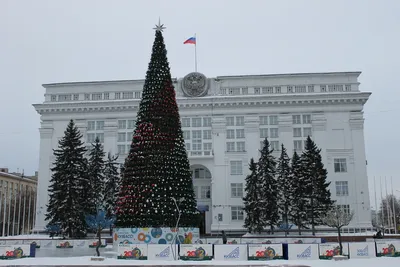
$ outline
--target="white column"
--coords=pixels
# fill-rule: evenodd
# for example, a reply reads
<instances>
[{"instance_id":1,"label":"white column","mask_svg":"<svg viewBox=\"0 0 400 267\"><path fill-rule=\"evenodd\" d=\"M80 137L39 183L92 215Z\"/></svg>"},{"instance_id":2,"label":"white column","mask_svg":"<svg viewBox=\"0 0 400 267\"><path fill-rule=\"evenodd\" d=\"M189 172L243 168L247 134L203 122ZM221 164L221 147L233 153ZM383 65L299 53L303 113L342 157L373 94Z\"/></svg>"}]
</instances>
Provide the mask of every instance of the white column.
<instances>
[{"instance_id":1,"label":"white column","mask_svg":"<svg viewBox=\"0 0 400 267\"><path fill-rule=\"evenodd\" d=\"M293 139L292 114L280 114L278 118L279 132L279 145L284 144L286 150L289 157L292 158L294 150ZM279 148L279 152L275 153L274 152L274 156L278 158L280 156L280 152L281 148Z\"/></svg>"},{"instance_id":2,"label":"white column","mask_svg":"<svg viewBox=\"0 0 400 267\"><path fill-rule=\"evenodd\" d=\"M260 145L259 123L259 116L254 115L250 115L245 117L245 131L246 149L249 160L249 162L252 157L256 162L258 161ZM247 173L247 169L244 169L244 173Z\"/></svg>"},{"instance_id":3,"label":"white column","mask_svg":"<svg viewBox=\"0 0 400 267\"><path fill-rule=\"evenodd\" d=\"M118 127L116 118L112 119L107 119L105 120L104 131L104 152L106 153L106 157L109 152L113 155L117 153L118 152L116 147L117 145L117 133Z\"/></svg>"},{"instance_id":4,"label":"white column","mask_svg":"<svg viewBox=\"0 0 400 267\"><path fill-rule=\"evenodd\" d=\"M52 164L51 160L53 155L52 146L52 140L54 131L53 129L52 122L48 123L42 122L42 127L39 129L40 133L40 148L39 169L37 191L37 199L36 210L41 212L36 213L35 228L36 231L43 231L46 225L45 218L46 206L48 202L48 190L49 182L51 177L51 173L50 168Z\"/></svg>"}]
</instances>

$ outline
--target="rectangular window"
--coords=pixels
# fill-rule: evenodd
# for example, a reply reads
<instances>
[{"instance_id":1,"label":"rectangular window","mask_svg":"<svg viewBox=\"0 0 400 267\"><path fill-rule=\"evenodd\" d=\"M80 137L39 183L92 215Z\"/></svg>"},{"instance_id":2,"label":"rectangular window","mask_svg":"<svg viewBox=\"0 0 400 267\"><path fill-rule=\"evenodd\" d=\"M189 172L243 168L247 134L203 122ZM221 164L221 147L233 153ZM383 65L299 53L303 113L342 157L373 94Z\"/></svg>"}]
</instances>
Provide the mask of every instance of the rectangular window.
<instances>
[{"instance_id":1,"label":"rectangular window","mask_svg":"<svg viewBox=\"0 0 400 267\"><path fill-rule=\"evenodd\" d=\"M79 94L74 94L73 96L73 100L76 101L80 100L79 99Z\"/></svg>"},{"instance_id":2,"label":"rectangular window","mask_svg":"<svg viewBox=\"0 0 400 267\"><path fill-rule=\"evenodd\" d=\"M226 117L226 125L229 126L234 126L234 117Z\"/></svg>"},{"instance_id":3,"label":"rectangular window","mask_svg":"<svg viewBox=\"0 0 400 267\"><path fill-rule=\"evenodd\" d=\"M141 97L141 92L134 92L135 96L135 99L140 99Z\"/></svg>"},{"instance_id":4,"label":"rectangular window","mask_svg":"<svg viewBox=\"0 0 400 267\"><path fill-rule=\"evenodd\" d=\"M260 125L268 125L268 116L260 116L259 120L260 118Z\"/></svg>"},{"instance_id":5,"label":"rectangular window","mask_svg":"<svg viewBox=\"0 0 400 267\"><path fill-rule=\"evenodd\" d=\"M275 93L280 94L281 92L281 88L282 87L278 86L276 87L275 88Z\"/></svg>"},{"instance_id":6,"label":"rectangular window","mask_svg":"<svg viewBox=\"0 0 400 267\"><path fill-rule=\"evenodd\" d=\"M320 91L322 92L326 92L326 85L320 85Z\"/></svg>"},{"instance_id":7,"label":"rectangular window","mask_svg":"<svg viewBox=\"0 0 400 267\"><path fill-rule=\"evenodd\" d=\"M245 138L245 133L244 129L236 129L236 137L237 139L241 139Z\"/></svg>"},{"instance_id":8,"label":"rectangular window","mask_svg":"<svg viewBox=\"0 0 400 267\"><path fill-rule=\"evenodd\" d=\"M231 197L234 198L243 198L243 184L241 183L231 183Z\"/></svg>"},{"instance_id":9,"label":"rectangular window","mask_svg":"<svg viewBox=\"0 0 400 267\"><path fill-rule=\"evenodd\" d=\"M302 141L300 140L295 140L293 141L294 143L294 150L298 152L303 150Z\"/></svg>"},{"instance_id":10,"label":"rectangular window","mask_svg":"<svg viewBox=\"0 0 400 267\"><path fill-rule=\"evenodd\" d=\"M336 192L336 196L348 196L349 194L348 186L348 182L346 181L337 181L335 182Z\"/></svg>"},{"instance_id":11,"label":"rectangular window","mask_svg":"<svg viewBox=\"0 0 400 267\"><path fill-rule=\"evenodd\" d=\"M115 93L115 99L121 99L121 94L122 93L119 92Z\"/></svg>"},{"instance_id":12,"label":"rectangular window","mask_svg":"<svg viewBox=\"0 0 400 267\"><path fill-rule=\"evenodd\" d=\"M334 159L334 169L335 173L342 173L347 172L347 166L346 159L344 158L336 158L338 159Z\"/></svg>"},{"instance_id":13,"label":"rectangular window","mask_svg":"<svg viewBox=\"0 0 400 267\"><path fill-rule=\"evenodd\" d=\"M182 118L182 127L190 127L190 118Z\"/></svg>"},{"instance_id":14,"label":"rectangular window","mask_svg":"<svg viewBox=\"0 0 400 267\"><path fill-rule=\"evenodd\" d=\"M301 116L299 115L292 115L292 123L295 124L301 124Z\"/></svg>"},{"instance_id":15,"label":"rectangular window","mask_svg":"<svg viewBox=\"0 0 400 267\"><path fill-rule=\"evenodd\" d=\"M259 87L255 87L254 90L254 94L259 95L260 93L260 88Z\"/></svg>"},{"instance_id":16,"label":"rectangular window","mask_svg":"<svg viewBox=\"0 0 400 267\"><path fill-rule=\"evenodd\" d=\"M196 139L197 140L192 140L192 150L195 151L201 151L202 149L202 140Z\"/></svg>"},{"instance_id":17,"label":"rectangular window","mask_svg":"<svg viewBox=\"0 0 400 267\"><path fill-rule=\"evenodd\" d=\"M192 118L192 127L201 127L201 118Z\"/></svg>"},{"instance_id":18,"label":"rectangular window","mask_svg":"<svg viewBox=\"0 0 400 267\"><path fill-rule=\"evenodd\" d=\"M239 95L240 93L240 88L229 88L228 90L228 94L231 95Z\"/></svg>"},{"instance_id":19,"label":"rectangular window","mask_svg":"<svg viewBox=\"0 0 400 267\"><path fill-rule=\"evenodd\" d=\"M295 93L306 93L306 86L302 85L299 85L295 86Z\"/></svg>"},{"instance_id":20,"label":"rectangular window","mask_svg":"<svg viewBox=\"0 0 400 267\"><path fill-rule=\"evenodd\" d=\"M266 128L261 128L259 129L260 133L260 138L268 138L268 130L270 129Z\"/></svg>"},{"instance_id":21,"label":"rectangular window","mask_svg":"<svg viewBox=\"0 0 400 267\"><path fill-rule=\"evenodd\" d=\"M57 95L51 95L51 101L53 102L57 101Z\"/></svg>"},{"instance_id":22,"label":"rectangular window","mask_svg":"<svg viewBox=\"0 0 400 267\"><path fill-rule=\"evenodd\" d=\"M345 212L343 213L350 214L350 205L337 205L337 208L342 210Z\"/></svg>"},{"instance_id":23,"label":"rectangular window","mask_svg":"<svg viewBox=\"0 0 400 267\"><path fill-rule=\"evenodd\" d=\"M230 161L230 174L233 175L242 175L243 173L242 166L242 164L243 166L242 161Z\"/></svg>"},{"instance_id":24,"label":"rectangular window","mask_svg":"<svg viewBox=\"0 0 400 267\"><path fill-rule=\"evenodd\" d=\"M211 127L211 117L203 117L203 127Z\"/></svg>"},{"instance_id":25,"label":"rectangular window","mask_svg":"<svg viewBox=\"0 0 400 267\"><path fill-rule=\"evenodd\" d=\"M90 94L84 94L84 100L87 100L85 101L90 100Z\"/></svg>"},{"instance_id":26,"label":"rectangular window","mask_svg":"<svg viewBox=\"0 0 400 267\"><path fill-rule=\"evenodd\" d=\"M244 126L244 117L242 116L238 116L240 117L236 117L236 126Z\"/></svg>"},{"instance_id":27,"label":"rectangular window","mask_svg":"<svg viewBox=\"0 0 400 267\"><path fill-rule=\"evenodd\" d=\"M242 95L247 95L248 93L248 88L244 88L240 89L242 90Z\"/></svg>"},{"instance_id":28,"label":"rectangular window","mask_svg":"<svg viewBox=\"0 0 400 267\"><path fill-rule=\"evenodd\" d=\"M243 152L245 151L245 142L238 142L236 143L237 149L236 151Z\"/></svg>"},{"instance_id":29,"label":"rectangular window","mask_svg":"<svg viewBox=\"0 0 400 267\"><path fill-rule=\"evenodd\" d=\"M263 87L262 89L262 93L265 94L272 94L273 92L273 87Z\"/></svg>"},{"instance_id":30,"label":"rectangular window","mask_svg":"<svg viewBox=\"0 0 400 267\"><path fill-rule=\"evenodd\" d=\"M104 93L104 98L105 100L109 100L109 93Z\"/></svg>"},{"instance_id":31,"label":"rectangular window","mask_svg":"<svg viewBox=\"0 0 400 267\"><path fill-rule=\"evenodd\" d=\"M185 143L186 150L190 151L191 145L190 143Z\"/></svg>"},{"instance_id":32,"label":"rectangular window","mask_svg":"<svg viewBox=\"0 0 400 267\"><path fill-rule=\"evenodd\" d=\"M220 91L221 96L222 95L226 95L226 88L221 88Z\"/></svg>"},{"instance_id":33,"label":"rectangular window","mask_svg":"<svg viewBox=\"0 0 400 267\"><path fill-rule=\"evenodd\" d=\"M104 121L96 121L96 130L104 130Z\"/></svg>"},{"instance_id":34,"label":"rectangular window","mask_svg":"<svg viewBox=\"0 0 400 267\"><path fill-rule=\"evenodd\" d=\"M226 138L229 139L234 139L235 137L235 130L231 129L228 129L226 132Z\"/></svg>"},{"instance_id":35,"label":"rectangular window","mask_svg":"<svg viewBox=\"0 0 400 267\"><path fill-rule=\"evenodd\" d=\"M117 142L126 142L126 133L125 132L123 133L118 133L118 137Z\"/></svg>"},{"instance_id":36,"label":"rectangular window","mask_svg":"<svg viewBox=\"0 0 400 267\"><path fill-rule=\"evenodd\" d=\"M59 95L58 97L58 101L71 101L72 99L72 95L68 94L66 95Z\"/></svg>"},{"instance_id":37,"label":"rectangular window","mask_svg":"<svg viewBox=\"0 0 400 267\"><path fill-rule=\"evenodd\" d=\"M193 188L194 194L196 199L198 199L198 186L193 186Z\"/></svg>"},{"instance_id":38,"label":"rectangular window","mask_svg":"<svg viewBox=\"0 0 400 267\"><path fill-rule=\"evenodd\" d=\"M91 131L95 130L95 121L88 121L87 130L87 131Z\"/></svg>"},{"instance_id":39,"label":"rectangular window","mask_svg":"<svg viewBox=\"0 0 400 267\"><path fill-rule=\"evenodd\" d=\"M274 151L278 151L280 150L279 141L271 141L270 143L271 147Z\"/></svg>"},{"instance_id":40,"label":"rectangular window","mask_svg":"<svg viewBox=\"0 0 400 267\"><path fill-rule=\"evenodd\" d=\"M303 137L307 137L310 136L311 138L312 134L312 128L310 127L306 127L308 128L303 128Z\"/></svg>"},{"instance_id":41,"label":"rectangular window","mask_svg":"<svg viewBox=\"0 0 400 267\"><path fill-rule=\"evenodd\" d=\"M88 133L87 136L87 141L85 142L90 143L94 143L95 141L95 133Z\"/></svg>"},{"instance_id":42,"label":"rectangular window","mask_svg":"<svg viewBox=\"0 0 400 267\"><path fill-rule=\"evenodd\" d=\"M227 152L231 152L235 151L235 142L228 142L226 143L227 147Z\"/></svg>"},{"instance_id":43,"label":"rectangular window","mask_svg":"<svg viewBox=\"0 0 400 267\"><path fill-rule=\"evenodd\" d=\"M270 119L270 125L278 125L278 116L277 115L273 115L269 117Z\"/></svg>"},{"instance_id":44,"label":"rectangular window","mask_svg":"<svg viewBox=\"0 0 400 267\"><path fill-rule=\"evenodd\" d=\"M122 97L124 99L133 99L133 92L123 92Z\"/></svg>"},{"instance_id":45,"label":"rectangular window","mask_svg":"<svg viewBox=\"0 0 400 267\"><path fill-rule=\"evenodd\" d=\"M287 86L287 93L293 93L293 86Z\"/></svg>"},{"instance_id":46,"label":"rectangular window","mask_svg":"<svg viewBox=\"0 0 400 267\"><path fill-rule=\"evenodd\" d=\"M200 198L203 199L210 199L211 197L211 193L210 186L201 186Z\"/></svg>"},{"instance_id":47,"label":"rectangular window","mask_svg":"<svg viewBox=\"0 0 400 267\"><path fill-rule=\"evenodd\" d=\"M192 133L192 138L195 139L202 139L202 131L200 130L193 130Z\"/></svg>"},{"instance_id":48,"label":"rectangular window","mask_svg":"<svg viewBox=\"0 0 400 267\"><path fill-rule=\"evenodd\" d=\"M293 137L302 137L302 129L300 128L293 128Z\"/></svg>"},{"instance_id":49,"label":"rectangular window","mask_svg":"<svg viewBox=\"0 0 400 267\"><path fill-rule=\"evenodd\" d=\"M270 128L270 138L278 138L279 136L278 132L278 128Z\"/></svg>"},{"instance_id":50,"label":"rectangular window","mask_svg":"<svg viewBox=\"0 0 400 267\"><path fill-rule=\"evenodd\" d=\"M212 143L203 143L203 147L205 151L211 151L212 149Z\"/></svg>"},{"instance_id":51,"label":"rectangular window","mask_svg":"<svg viewBox=\"0 0 400 267\"><path fill-rule=\"evenodd\" d=\"M92 100L102 100L102 93L95 93L93 94L92 95Z\"/></svg>"},{"instance_id":52,"label":"rectangular window","mask_svg":"<svg viewBox=\"0 0 400 267\"><path fill-rule=\"evenodd\" d=\"M189 140L190 138L190 131L183 131L183 137L185 140Z\"/></svg>"},{"instance_id":53,"label":"rectangular window","mask_svg":"<svg viewBox=\"0 0 400 267\"><path fill-rule=\"evenodd\" d=\"M242 221L244 220L244 216L243 207L239 206L231 206L231 220L234 221Z\"/></svg>"},{"instance_id":54,"label":"rectangular window","mask_svg":"<svg viewBox=\"0 0 400 267\"><path fill-rule=\"evenodd\" d=\"M96 133L96 138L98 138L100 142L100 143L104 143L104 133Z\"/></svg>"},{"instance_id":55,"label":"rectangular window","mask_svg":"<svg viewBox=\"0 0 400 267\"><path fill-rule=\"evenodd\" d=\"M118 129L126 129L126 120L118 120Z\"/></svg>"},{"instance_id":56,"label":"rectangular window","mask_svg":"<svg viewBox=\"0 0 400 267\"><path fill-rule=\"evenodd\" d=\"M303 124L311 124L311 115L307 114L309 115L303 115Z\"/></svg>"},{"instance_id":57,"label":"rectangular window","mask_svg":"<svg viewBox=\"0 0 400 267\"><path fill-rule=\"evenodd\" d=\"M126 153L125 148L126 150L126 145L117 145L118 154L122 155Z\"/></svg>"},{"instance_id":58,"label":"rectangular window","mask_svg":"<svg viewBox=\"0 0 400 267\"><path fill-rule=\"evenodd\" d=\"M351 86L352 85L349 84L345 85L345 91L351 91Z\"/></svg>"},{"instance_id":59,"label":"rectangular window","mask_svg":"<svg viewBox=\"0 0 400 267\"><path fill-rule=\"evenodd\" d=\"M309 93L313 93L314 91L314 85L309 85L308 87L308 91Z\"/></svg>"},{"instance_id":60,"label":"rectangular window","mask_svg":"<svg viewBox=\"0 0 400 267\"><path fill-rule=\"evenodd\" d=\"M134 120L129 120L127 121L128 123L127 128L130 129L134 129L135 127L135 125L136 121Z\"/></svg>"},{"instance_id":61,"label":"rectangular window","mask_svg":"<svg viewBox=\"0 0 400 267\"><path fill-rule=\"evenodd\" d=\"M207 139L208 140L212 139L211 136L211 130L203 130L203 139Z\"/></svg>"}]
</instances>

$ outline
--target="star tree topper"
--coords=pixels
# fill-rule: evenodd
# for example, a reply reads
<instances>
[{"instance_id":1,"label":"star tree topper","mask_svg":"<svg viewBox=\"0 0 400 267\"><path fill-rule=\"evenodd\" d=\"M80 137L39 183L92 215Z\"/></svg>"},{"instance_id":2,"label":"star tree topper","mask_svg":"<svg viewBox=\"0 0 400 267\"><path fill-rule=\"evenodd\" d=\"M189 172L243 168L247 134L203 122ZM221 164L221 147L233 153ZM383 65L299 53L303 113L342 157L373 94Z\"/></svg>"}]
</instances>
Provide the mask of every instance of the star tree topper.
<instances>
[{"instance_id":1,"label":"star tree topper","mask_svg":"<svg viewBox=\"0 0 400 267\"><path fill-rule=\"evenodd\" d=\"M163 32L163 30L167 27L164 27L164 24L161 24L160 19L159 17L159 20L158 25L155 25L155 28L152 28L157 31Z\"/></svg>"}]
</instances>

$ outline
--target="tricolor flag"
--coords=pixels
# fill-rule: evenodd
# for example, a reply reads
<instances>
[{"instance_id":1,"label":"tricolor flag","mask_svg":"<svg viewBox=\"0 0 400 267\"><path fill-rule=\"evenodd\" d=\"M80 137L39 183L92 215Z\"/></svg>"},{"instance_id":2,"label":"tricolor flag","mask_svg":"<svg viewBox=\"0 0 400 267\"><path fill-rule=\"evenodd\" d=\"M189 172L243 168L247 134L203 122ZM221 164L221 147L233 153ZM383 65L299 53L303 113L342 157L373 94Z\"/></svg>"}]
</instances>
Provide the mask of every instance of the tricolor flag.
<instances>
[{"instance_id":1,"label":"tricolor flag","mask_svg":"<svg viewBox=\"0 0 400 267\"><path fill-rule=\"evenodd\" d=\"M184 42L183 44L195 44L196 46L196 37L191 37L185 41Z\"/></svg>"}]
</instances>

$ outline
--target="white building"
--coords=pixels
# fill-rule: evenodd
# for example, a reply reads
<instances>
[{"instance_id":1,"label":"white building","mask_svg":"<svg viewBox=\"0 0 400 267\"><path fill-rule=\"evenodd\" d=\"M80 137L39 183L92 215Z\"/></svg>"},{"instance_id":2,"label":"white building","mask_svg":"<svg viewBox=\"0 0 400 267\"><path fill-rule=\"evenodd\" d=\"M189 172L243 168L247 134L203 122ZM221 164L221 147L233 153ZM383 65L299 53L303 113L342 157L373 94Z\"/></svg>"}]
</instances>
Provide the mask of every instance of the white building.
<instances>
[{"instance_id":1,"label":"white building","mask_svg":"<svg viewBox=\"0 0 400 267\"><path fill-rule=\"evenodd\" d=\"M220 230L243 230L244 215L241 211L245 177L248 173L248 161L253 157L258 161L260 144L267 135L278 157L281 143L287 147L289 155L303 149L305 137L309 134L322 150L322 156L331 184L330 188L333 198L347 209L356 211L351 227L366 228L371 227L371 217L363 127L364 123L363 108L371 93L360 92L358 78L361 72L340 72L336 73L323 73L227 76L208 78L199 73L190 73L182 79L174 79L178 103L198 200L199 209L204 210L204 229L207 233ZM41 116L40 141L40 154L36 230L42 230L45 226L44 215L48 197L47 189L51 175L50 168L54 159L52 151L63 134L70 119L74 119L87 142L93 142L97 135L102 141L106 152L119 153L121 164L127 155L144 80L126 80L120 81L81 82L46 84L45 103L33 105Z\"/></svg>"}]
</instances>

